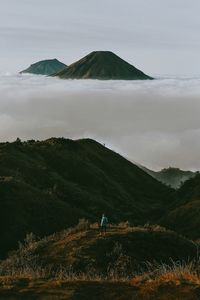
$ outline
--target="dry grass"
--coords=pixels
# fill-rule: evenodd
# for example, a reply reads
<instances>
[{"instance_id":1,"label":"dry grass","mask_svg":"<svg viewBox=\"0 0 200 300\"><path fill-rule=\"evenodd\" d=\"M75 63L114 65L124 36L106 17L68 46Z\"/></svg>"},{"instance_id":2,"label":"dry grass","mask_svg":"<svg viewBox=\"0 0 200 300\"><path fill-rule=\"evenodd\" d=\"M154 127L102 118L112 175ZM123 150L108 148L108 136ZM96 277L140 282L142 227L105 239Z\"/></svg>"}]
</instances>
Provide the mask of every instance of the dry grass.
<instances>
[{"instance_id":1,"label":"dry grass","mask_svg":"<svg viewBox=\"0 0 200 300\"><path fill-rule=\"evenodd\" d=\"M153 264L147 263L148 269L148 271L141 274L132 278L131 280L131 284L142 284L152 282L159 284L172 282L176 284L177 285L186 284L184 283L195 284L200 285L200 261L192 260L194 261L186 262L173 262L173 260L171 266L164 264L156 264L158 263Z\"/></svg>"},{"instance_id":2,"label":"dry grass","mask_svg":"<svg viewBox=\"0 0 200 300\"><path fill-rule=\"evenodd\" d=\"M132 279L125 277L108 276L97 274L87 274L81 273L77 274L61 269L57 272L53 278L34 278L32 273L22 274L19 276L6 276L0 277L0 295L2 291L5 296L8 291L15 296L21 296L25 293L31 293L31 296L41 294L41 298L36 299L64 299L68 300L75 299L96 299L98 300L104 298L110 300L114 300L118 299L129 300L133 299L138 300L199 300L200 283L200 279L196 268L196 264L192 263L187 264L183 263L178 265L174 263L174 267L170 268L164 265L159 265L149 266L149 272L145 272L144 274L136 275ZM74 292L77 296L77 298L73 298ZM62 298L64 294L66 298ZM5 299L0 297L0 299Z\"/></svg>"},{"instance_id":3,"label":"dry grass","mask_svg":"<svg viewBox=\"0 0 200 300\"><path fill-rule=\"evenodd\" d=\"M185 281L200 284L200 261L195 260L187 262L173 262L172 260L170 265L146 262L146 267L144 272L141 268L141 272L136 272L130 262L130 258L124 253L120 244L116 243L111 253L106 254L110 257L110 262L107 267L107 272L101 273L89 266L88 265L87 272L80 272L74 271L70 265L66 267L62 265L55 267L51 265L44 265L39 261L38 257L35 253L35 249L47 244L51 241L58 241L62 238L66 238L74 234L87 231L90 229L98 230L98 223L90 224L86 219L81 219L76 227L74 227L41 239L37 238L33 233L27 235L23 243L19 243L19 249L11 254L8 258L0 263L0 274L1 282L10 278L28 278L32 280L39 279L43 279L74 282L72 281L109 282L131 282L131 284L140 284L146 282L150 282L154 281L159 282L167 282L172 281L181 283ZM130 226L129 222L124 222L117 225L110 225L110 228L116 232L122 232L126 233L130 232L139 231L171 232L163 227L156 225L145 224L144 226Z\"/></svg>"}]
</instances>

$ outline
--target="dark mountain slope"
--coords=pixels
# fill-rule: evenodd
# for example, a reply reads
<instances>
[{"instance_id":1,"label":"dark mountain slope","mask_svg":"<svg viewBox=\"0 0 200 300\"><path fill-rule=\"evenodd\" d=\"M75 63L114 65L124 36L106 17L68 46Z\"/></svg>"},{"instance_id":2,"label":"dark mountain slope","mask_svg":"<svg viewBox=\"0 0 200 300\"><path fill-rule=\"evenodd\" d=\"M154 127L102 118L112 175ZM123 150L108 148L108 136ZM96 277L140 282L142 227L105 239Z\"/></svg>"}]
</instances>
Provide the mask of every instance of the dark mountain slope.
<instances>
[{"instance_id":1,"label":"dark mountain slope","mask_svg":"<svg viewBox=\"0 0 200 300\"><path fill-rule=\"evenodd\" d=\"M54 75L64 79L100 79L105 80L109 79L128 80L134 80L153 79L149 76L148 76L141 71L135 68L135 67L123 60L115 54L109 51L94 51L78 61L72 64L67 68L60 72Z\"/></svg>"},{"instance_id":2,"label":"dark mountain slope","mask_svg":"<svg viewBox=\"0 0 200 300\"><path fill-rule=\"evenodd\" d=\"M195 177L188 180L184 183L178 191L178 193L181 199L185 201L189 201L194 200L199 198L200 200L200 175L198 172Z\"/></svg>"},{"instance_id":3,"label":"dark mountain slope","mask_svg":"<svg viewBox=\"0 0 200 300\"><path fill-rule=\"evenodd\" d=\"M59 72L67 67L66 65L56 59L51 59L49 60L45 60L37 62L33 64L28 68L27 69L20 72L21 73L28 73L42 75L50 75Z\"/></svg>"},{"instance_id":4,"label":"dark mountain slope","mask_svg":"<svg viewBox=\"0 0 200 300\"><path fill-rule=\"evenodd\" d=\"M200 239L200 200L194 200L192 201L180 206L173 210L164 217L160 222L169 228L170 228L192 239Z\"/></svg>"},{"instance_id":5,"label":"dark mountain slope","mask_svg":"<svg viewBox=\"0 0 200 300\"><path fill-rule=\"evenodd\" d=\"M179 200L177 203L175 208L162 219L162 223L171 228L191 238L200 239L200 176L198 173L195 177L186 181L177 192Z\"/></svg>"},{"instance_id":6,"label":"dark mountain slope","mask_svg":"<svg viewBox=\"0 0 200 300\"><path fill-rule=\"evenodd\" d=\"M168 209L175 199L174 192L157 181L121 156L90 139L72 141L74 140L52 138L48 140L39 142L32 141L21 143L20 141L12 143L0 143L0 212L1 256L16 245L18 240L23 238L27 232L33 232L38 235L45 235L76 223L79 218L84 217L95 221L104 211L113 222L127 220L140 223L157 220Z\"/></svg>"},{"instance_id":7,"label":"dark mountain slope","mask_svg":"<svg viewBox=\"0 0 200 300\"><path fill-rule=\"evenodd\" d=\"M170 168L165 168L160 171L153 171L149 169L142 166L139 166L150 175L161 182L173 188L177 189L187 180L196 176L196 172L189 171L185 171L178 168L168 167Z\"/></svg>"}]
</instances>

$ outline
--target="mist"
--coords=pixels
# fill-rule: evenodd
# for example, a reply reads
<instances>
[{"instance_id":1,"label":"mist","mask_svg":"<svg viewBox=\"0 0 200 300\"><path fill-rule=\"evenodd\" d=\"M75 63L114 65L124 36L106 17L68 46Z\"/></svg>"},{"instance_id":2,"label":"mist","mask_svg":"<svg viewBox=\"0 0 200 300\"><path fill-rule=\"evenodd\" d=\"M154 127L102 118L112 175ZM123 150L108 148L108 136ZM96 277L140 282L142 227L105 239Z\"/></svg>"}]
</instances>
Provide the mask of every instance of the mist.
<instances>
[{"instance_id":1,"label":"mist","mask_svg":"<svg viewBox=\"0 0 200 300\"><path fill-rule=\"evenodd\" d=\"M183 169L200 170L200 120L199 116L200 106L200 78L171 78L157 79L153 81L109 81L87 80L63 80L41 76L23 75L0 75L0 141L12 141L19 137L23 140L32 139L45 139L53 136L76 139L90 137L102 143L131 160L156 170L170 166L179 167Z\"/></svg>"}]
</instances>

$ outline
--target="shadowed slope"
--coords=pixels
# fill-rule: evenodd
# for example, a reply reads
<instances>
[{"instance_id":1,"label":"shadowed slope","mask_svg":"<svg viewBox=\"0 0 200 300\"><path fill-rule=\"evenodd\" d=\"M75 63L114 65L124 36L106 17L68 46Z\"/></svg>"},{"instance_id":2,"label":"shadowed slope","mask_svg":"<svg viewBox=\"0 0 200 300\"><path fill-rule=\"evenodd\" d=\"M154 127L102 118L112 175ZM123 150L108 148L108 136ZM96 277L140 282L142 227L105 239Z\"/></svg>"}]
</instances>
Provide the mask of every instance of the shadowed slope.
<instances>
[{"instance_id":1,"label":"shadowed slope","mask_svg":"<svg viewBox=\"0 0 200 300\"><path fill-rule=\"evenodd\" d=\"M185 182L177 192L179 200L176 205L174 209L170 212L162 219L162 223L166 226L175 230L191 238L196 239L200 239L200 176L198 173L195 177L190 179Z\"/></svg>"},{"instance_id":2,"label":"shadowed slope","mask_svg":"<svg viewBox=\"0 0 200 300\"><path fill-rule=\"evenodd\" d=\"M76 62L72 64L67 68L60 72L54 75L64 79L100 79L105 80L109 79L124 80L134 80L153 79L149 76L148 76L130 64L123 60L115 54L109 51L95 51Z\"/></svg>"},{"instance_id":3,"label":"shadowed slope","mask_svg":"<svg viewBox=\"0 0 200 300\"><path fill-rule=\"evenodd\" d=\"M48 140L39 142L32 141L21 143L20 141L12 143L0 143L0 230L2 246L0 252L0 257L16 245L18 240L22 240L27 232L33 232L38 235L45 235L60 230L65 227L76 224L79 218L84 217L94 221L98 219L104 211L112 221L128 220L136 223L144 223L148 220L155 221L168 210L175 200L174 192L160 183L118 154L98 143L89 139L73 141L74 140L52 138Z\"/></svg>"}]
</instances>

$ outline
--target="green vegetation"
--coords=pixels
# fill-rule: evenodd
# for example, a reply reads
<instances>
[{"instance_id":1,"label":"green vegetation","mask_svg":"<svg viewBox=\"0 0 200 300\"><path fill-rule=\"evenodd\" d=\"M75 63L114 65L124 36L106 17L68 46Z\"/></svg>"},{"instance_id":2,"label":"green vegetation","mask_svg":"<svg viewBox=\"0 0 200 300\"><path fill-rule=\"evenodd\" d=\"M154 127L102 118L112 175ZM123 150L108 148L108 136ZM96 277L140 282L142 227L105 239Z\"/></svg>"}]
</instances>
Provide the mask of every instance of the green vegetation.
<instances>
[{"instance_id":1,"label":"green vegetation","mask_svg":"<svg viewBox=\"0 0 200 300\"><path fill-rule=\"evenodd\" d=\"M109 51L94 51L78 61L72 64L65 69L53 75L54 76L58 76L64 79L85 79L118 80L138 80L153 79L122 59L115 54Z\"/></svg>"},{"instance_id":2,"label":"green vegetation","mask_svg":"<svg viewBox=\"0 0 200 300\"><path fill-rule=\"evenodd\" d=\"M85 217L92 221L98 220L102 213L106 213L113 222L123 221L127 220L135 224L143 224L148 221L156 222L160 216L167 212L176 200L173 190L158 182L139 168L118 154L108 149L95 141L88 139L74 141L62 138L52 138L45 141L28 141L23 143L19 140L13 143L0 143L0 209L1 257L6 255L7 251L16 247L18 241L23 239L28 232L41 236L47 235L77 223L78 219Z\"/></svg>"},{"instance_id":3,"label":"green vegetation","mask_svg":"<svg viewBox=\"0 0 200 300\"><path fill-rule=\"evenodd\" d=\"M190 238L198 239L200 235L200 174L188 180L176 191L158 181L141 169L110 149L91 139L73 140L61 138L53 138L43 141L29 141L23 142L18 138L14 143L0 143L0 212L1 254L0 269L0 300L35 299L66 299L71 300L89 297L96 300L106 296L108 300L121 299L161 299L165 300L172 299L199 300L200 278L199 242L190 240L180 235L180 233ZM102 213L106 214L111 222L106 235L100 234L97 222ZM79 224L74 226L79 218Z\"/></svg>"},{"instance_id":4,"label":"green vegetation","mask_svg":"<svg viewBox=\"0 0 200 300\"><path fill-rule=\"evenodd\" d=\"M197 172L188 171L184 171L178 168L168 167L170 168L161 169L163 170L157 172L155 171L149 170L149 169L142 166L139 166L150 175L159 181L167 185L173 187L171 188L177 189L186 181L191 178L195 177L196 173Z\"/></svg>"},{"instance_id":5,"label":"green vegetation","mask_svg":"<svg viewBox=\"0 0 200 300\"><path fill-rule=\"evenodd\" d=\"M163 217L161 223L168 227L173 229L191 238L196 239L200 239L200 174L197 174L195 177L190 179L185 182L177 192L177 195L179 200L176 204L174 208L167 215Z\"/></svg>"},{"instance_id":6,"label":"green vegetation","mask_svg":"<svg viewBox=\"0 0 200 300\"><path fill-rule=\"evenodd\" d=\"M67 66L61 62L56 59L51 59L49 60L45 60L37 62L33 64L25 70L24 70L19 73L27 73L41 75L50 75L58 72L66 68Z\"/></svg>"}]
</instances>

